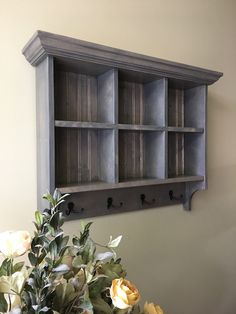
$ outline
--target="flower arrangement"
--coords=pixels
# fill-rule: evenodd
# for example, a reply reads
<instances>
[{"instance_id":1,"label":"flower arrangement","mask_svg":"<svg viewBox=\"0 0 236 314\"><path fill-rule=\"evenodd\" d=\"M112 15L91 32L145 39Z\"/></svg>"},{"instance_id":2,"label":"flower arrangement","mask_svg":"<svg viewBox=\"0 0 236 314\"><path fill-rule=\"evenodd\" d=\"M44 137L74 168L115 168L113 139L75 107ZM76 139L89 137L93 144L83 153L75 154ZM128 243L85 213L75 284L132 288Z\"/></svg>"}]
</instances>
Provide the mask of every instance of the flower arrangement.
<instances>
[{"instance_id":1,"label":"flower arrangement","mask_svg":"<svg viewBox=\"0 0 236 314\"><path fill-rule=\"evenodd\" d=\"M126 279L126 273L121 263L121 259L117 258L115 251L121 240L122 236L112 239L105 245L100 245L90 238L90 228L92 223L83 224L79 235L72 238L73 243L69 244L69 236L64 235L62 228L63 224L63 217L60 205L67 195L63 196L56 190L53 195L47 194L42 197L49 201L50 206L42 212L35 211L35 231L32 239L28 231L6 232L0 234L0 251L5 256L0 268L0 313L23 314L70 314L127 314L163 314L162 309L157 305L145 303L144 308L141 310L138 304L140 297L138 289ZM28 252L29 266L25 266L23 262L16 262L15 258ZM100 247L106 252L98 253L96 249Z\"/></svg>"}]
</instances>

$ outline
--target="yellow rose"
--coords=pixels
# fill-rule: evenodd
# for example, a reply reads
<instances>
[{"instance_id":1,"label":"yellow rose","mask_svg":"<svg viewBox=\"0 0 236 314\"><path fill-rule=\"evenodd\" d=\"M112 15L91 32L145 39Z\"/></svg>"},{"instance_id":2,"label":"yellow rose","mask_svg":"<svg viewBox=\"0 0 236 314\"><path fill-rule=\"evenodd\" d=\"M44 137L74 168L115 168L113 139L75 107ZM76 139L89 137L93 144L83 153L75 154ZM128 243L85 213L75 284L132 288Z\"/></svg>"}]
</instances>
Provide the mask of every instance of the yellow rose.
<instances>
[{"instance_id":1,"label":"yellow rose","mask_svg":"<svg viewBox=\"0 0 236 314\"><path fill-rule=\"evenodd\" d=\"M30 234L26 231L17 231L15 232L11 231L7 231L0 234L0 252L2 252L6 257L11 258L12 258L23 255L26 251L30 249L31 243L31 238Z\"/></svg>"},{"instance_id":2,"label":"yellow rose","mask_svg":"<svg viewBox=\"0 0 236 314\"><path fill-rule=\"evenodd\" d=\"M144 314L164 314L163 310L161 309L159 305L155 305L154 303L148 303L146 302L144 306Z\"/></svg>"},{"instance_id":3,"label":"yellow rose","mask_svg":"<svg viewBox=\"0 0 236 314\"><path fill-rule=\"evenodd\" d=\"M118 279L114 279L112 282L112 285L110 289L110 295L114 306L120 309L127 309L132 307L139 301L140 297L139 291L138 291L136 287L127 280L126 280L122 278Z\"/></svg>"}]
</instances>

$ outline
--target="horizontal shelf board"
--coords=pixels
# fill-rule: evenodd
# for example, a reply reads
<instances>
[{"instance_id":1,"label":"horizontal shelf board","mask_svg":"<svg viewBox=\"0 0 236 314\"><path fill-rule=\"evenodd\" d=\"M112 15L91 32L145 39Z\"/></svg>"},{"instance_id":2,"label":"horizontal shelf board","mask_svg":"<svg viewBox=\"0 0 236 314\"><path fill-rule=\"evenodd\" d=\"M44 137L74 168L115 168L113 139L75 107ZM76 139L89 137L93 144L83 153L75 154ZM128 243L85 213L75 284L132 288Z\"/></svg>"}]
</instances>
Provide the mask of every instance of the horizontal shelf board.
<instances>
[{"instance_id":1,"label":"horizontal shelf board","mask_svg":"<svg viewBox=\"0 0 236 314\"><path fill-rule=\"evenodd\" d=\"M135 130L158 131L163 131L166 129L163 127L158 127L154 125L145 125L129 124L118 124L118 129L125 130Z\"/></svg>"},{"instance_id":2,"label":"horizontal shelf board","mask_svg":"<svg viewBox=\"0 0 236 314\"><path fill-rule=\"evenodd\" d=\"M138 178L124 180L118 183L95 182L93 183L90 182L85 184L77 185L65 186L61 187L57 187L60 191L62 193L75 193L80 192L93 191L111 189L116 189L121 188L132 187L152 185L170 184L174 183L195 182L201 181L205 180L203 176L180 176L178 177L168 178L164 179L152 178L146 178L148 179L143 178L137 179Z\"/></svg>"},{"instance_id":3,"label":"horizontal shelf board","mask_svg":"<svg viewBox=\"0 0 236 314\"><path fill-rule=\"evenodd\" d=\"M112 129L116 128L116 125L110 123L106 123L88 122L71 121L59 120L55 120L55 126L58 127L75 128L86 128L103 129Z\"/></svg>"},{"instance_id":4,"label":"horizontal shelf board","mask_svg":"<svg viewBox=\"0 0 236 314\"><path fill-rule=\"evenodd\" d=\"M61 193L73 193L80 192L93 191L109 189L113 189L116 185L115 183L110 183L98 181L99 182L93 182L83 183L76 185L61 186L57 187Z\"/></svg>"},{"instance_id":5,"label":"horizontal shelf board","mask_svg":"<svg viewBox=\"0 0 236 314\"><path fill-rule=\"evenodd\" d=\"M172 183L185 182L193 182L204 181L204 176L196 175L184 175L182 176L170 177L164 180L168 180L167 184L168 183Z\"/></svg>"},{"instance_id":6,"label":"horizontal shelf board","mask_svg":"<svg viewBox=\"0 0 236 314\"><path fill-rule=\"evenodd\" d=\"M186 127L167 127L167 131L171 132L175 132L190 133L204 133L204 128L200 128Z\"/></svg>"},{"instance_id":7,"label":"horizontal shelf board","mask_svg":"<svg viewBox=\"0 0 236 314\"><path fill-rule=\"evenodd\" d=\"M160 131L158 132L166 131L170 132L195 133L204 133L204 129L203 128L181 127L160 127L153 125L149 125L127 124L115 124L109 123L87 122L73 121L61 120L55 120L55 126L57 127L74 128L81 128L102 129L116 129L118 126L118 129L122 130L153 131Z\"/></svg>"},{"instance_id":8,"label":"horizontal shelf board","mask_svg":"<svg viewBox=\"0 0 236 314\"><path fill-rule=\"evenodd\" d=\"M123 180L124 181L118 183L117 185L119 185L119 188L124 187L133 187L138 186L153 185L166 184L182 182L202 181L204 180L204 177L202 176L184 176L180 177L176 177L163 179L157 178L146 178L148 179L143 178L137 179L138 178L131 180L133 179L129 179Z\"/></svg>"}]
</instances>

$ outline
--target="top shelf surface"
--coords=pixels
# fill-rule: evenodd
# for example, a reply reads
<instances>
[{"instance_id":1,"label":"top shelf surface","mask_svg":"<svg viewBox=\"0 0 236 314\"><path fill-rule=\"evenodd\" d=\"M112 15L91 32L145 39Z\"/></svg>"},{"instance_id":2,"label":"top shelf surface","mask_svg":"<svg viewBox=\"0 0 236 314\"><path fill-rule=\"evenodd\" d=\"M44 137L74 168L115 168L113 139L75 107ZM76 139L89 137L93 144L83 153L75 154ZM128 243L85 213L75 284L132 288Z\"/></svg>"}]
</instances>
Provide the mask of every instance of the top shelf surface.
<instances>
[{"instance_id":1,"label":"top shelf surface","mask_svg":"<svg viewBox=\"0 0 236 314\"><path fill-rule=\"evenodd\" d=\"M23 49L23 53L28 61L33 65L36 66L47 56L52 56L58 60L63 64L69 64L75 62L87 62L93 64L95 68L103 66L105 70L109 68L116 68L134 75L138 72L141 80L148 76L148 77L163 78L161 77L169 78L172 85L184 88L200 85L209 85L214 83L223 75L222 73L180 63L172 62L157 58L109 47L80 40L64 36L54 34L42 31L37 31Z\"/></svg>"}]
</instances>

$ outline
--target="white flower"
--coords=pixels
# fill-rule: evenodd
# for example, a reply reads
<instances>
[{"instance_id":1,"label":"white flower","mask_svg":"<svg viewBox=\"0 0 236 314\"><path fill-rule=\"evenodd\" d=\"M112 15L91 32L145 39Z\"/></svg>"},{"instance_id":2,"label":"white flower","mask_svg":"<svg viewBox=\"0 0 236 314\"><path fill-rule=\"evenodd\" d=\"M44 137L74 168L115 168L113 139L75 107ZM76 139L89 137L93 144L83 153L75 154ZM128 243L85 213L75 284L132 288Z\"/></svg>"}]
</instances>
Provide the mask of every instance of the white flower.
<instances>
[{"instance_id":1,"label":"white flower","mask_svg":"<svg viewBox=\"0 0 236 314\"><path fill-rule=\"evenodd\" d=\"M13 258L22 255L28 250L30 249L31 243L31 237L28 231L15 231L17 232L9 231L5 231L7 232L0 233L0 250L5 256L9 258Z\"/></svg>"}]
</instances>

